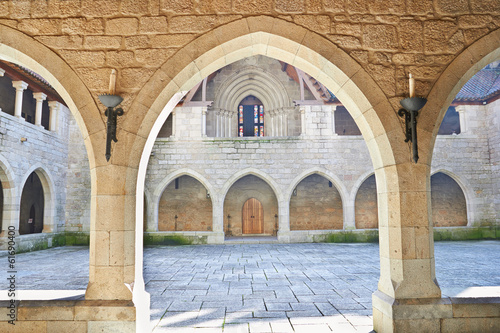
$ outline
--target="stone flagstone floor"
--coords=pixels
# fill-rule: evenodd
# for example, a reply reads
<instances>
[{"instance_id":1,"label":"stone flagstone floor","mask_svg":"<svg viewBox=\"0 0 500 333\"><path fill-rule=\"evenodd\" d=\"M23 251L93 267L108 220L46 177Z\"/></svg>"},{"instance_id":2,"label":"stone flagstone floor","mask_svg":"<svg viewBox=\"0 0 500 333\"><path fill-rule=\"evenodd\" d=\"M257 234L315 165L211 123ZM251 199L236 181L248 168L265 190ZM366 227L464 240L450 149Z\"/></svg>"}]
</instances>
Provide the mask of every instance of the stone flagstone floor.
<instances>
[{"instance_id":1,"label":"stone flagstone floor","mask_svg":"<svg viewBox=\"0 0 500 333\"><path fill-rule=\"evenodd\" d=\"M172 332L370 332L372 328L371 294L377 287L379 271L379 249L377 244L317 244L258 244L208 245L146 248L144 256L144 274L147 290L151 295L151 322L155 333ZM470 241L466 242L436 242L435 249L437 278L444 296L455 296L476 286L500 286L500 241ZM88 247L63 247L17 255L18 289L68 289L85 290L88 279ZM0 273L0 279L4 282L6 273L3 269ZM488 292L499 292L497 288L481 290Z\"/></svg>"}]
</instances>

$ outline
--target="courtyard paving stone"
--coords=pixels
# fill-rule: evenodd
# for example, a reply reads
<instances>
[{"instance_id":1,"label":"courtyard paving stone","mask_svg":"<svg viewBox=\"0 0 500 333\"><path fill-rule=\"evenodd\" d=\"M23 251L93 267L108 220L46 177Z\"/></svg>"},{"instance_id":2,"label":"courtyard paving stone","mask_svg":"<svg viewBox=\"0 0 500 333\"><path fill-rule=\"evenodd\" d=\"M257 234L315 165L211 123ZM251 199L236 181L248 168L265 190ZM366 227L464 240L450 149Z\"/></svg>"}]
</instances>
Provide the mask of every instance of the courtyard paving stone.
<instances>
[{"instance_id":1,"label":"courtyard paving stone","mask_svg":"<svg viewBox=\"0 0 500 333\"><path fill-rule=\"evenodd\" d=\"M154 333L169 332L246 332L370 332L372 328L371 294L376 290L379 274L379 250L377 244L261 244L208 245L146 248L144 252L144 276L147 291L151 294L151 322L154 327ZM435 242L436 274L444 296L453 296L477 286L500 286L500 241L470 241L466 242ZM19 289L41 290L46 289L68 289L85 290L88 279L88 247L60 247L36 252L17 254L16 259ZM6 270L0 272L0 279L6 282ZM6 255L0 251L0 260Z\"/></svg>"}]
</instances>

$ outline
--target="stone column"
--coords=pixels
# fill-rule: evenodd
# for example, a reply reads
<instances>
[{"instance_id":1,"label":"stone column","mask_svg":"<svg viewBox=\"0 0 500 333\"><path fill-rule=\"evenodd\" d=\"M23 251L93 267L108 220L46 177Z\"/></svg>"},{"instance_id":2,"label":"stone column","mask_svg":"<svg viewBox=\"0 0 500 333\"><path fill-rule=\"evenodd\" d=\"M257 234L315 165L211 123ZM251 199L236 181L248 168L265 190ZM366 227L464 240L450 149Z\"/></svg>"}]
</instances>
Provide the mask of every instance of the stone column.
<instances>
[{"instance_id":1,"label":"stone column","mask_svg":"<svg viewBox=\"0 0 500 333\"><path fill-rule=\"evenodd\" d=\"M435 270L432 218L430 212L430 166L419 163L406 162L395 165L383 167L376 170L377 180L383 180L378 188L380 263L380 278L377 291L373 295L373 308L374 330L381 333L398 331L413 332L419 330L410 328L423 324L416 319L426 320L426 327L439 327L440 318L443 318L441 292L436 280Z\"/></svg>"},{"instance_id":2,"label":"stone column","mask_svg":"<svg viewBox=\"0 0 500 333\"><path fill-rule=\"evenodd\" d=\"M172 132L171 137L175 137L176 135L176 113L174 109L171 114L172 114Z\"/></svg>"},{"instance_id":3,"label":"stone column","mask_svg":"<svg viewBox=\"0 0 500 333\"><path fill-rule=\"evenodd\" d=\"M279 226L277 234L279 242L284 243L289 243L290 241L290 230L289 207L289 202L281 201L283 202L279 202L279 214L278 212L279 218Z\"/></svg>"},{"instance_id":4,"label":"stone column","mask_svg":"<svg viewBox=\"0 0 500 333\"><path fill-rule=\"evenodd\" d=\"M337 134L335 130L335 112L337 108L337 105L333 105L332 107L331 105L331 126L332 134L333 136L337 136Z\"/></svg>"},{"instance_id":5,"label":"stone column","mask_svg":"<svg viewBox=\"0 0 500 333\"><path fill-rule=\"evenodd\" d=\"M228 131L227 135L228 137L232 137L232 126L234 113L232 112L228 112Z\"/></svg>"},{"instance_id":6,"label":"stone column","mask_svg":"<svg viewBox=\"0 0 500 333\"><path fill-rule=\"evenodd\" d=\"M89 260L89 281L85 296L85 300L132 300L132 293L127 286L134 282L135 276L135 189L137 169L132 167L107 164L92 168L91 173L93 177L93 187L91 197L90 249ZM130 148L121 147L123 156ZM113 151L115 158L120 153L119 149Z\"/></svg>"},{"instance_id":7,"label":"stone column","mask_svg":"<svg viewBox=\"0 0 500 333\"><path fill-rule=\"evenodd\" d=\"M20 119L24 120L24 118L22 118L22 110L23 94L24 90L28 87L28 83L21 81L13 81L12 83L14 88L16 89L15 106L14 116Z\"/></svg>"},{"instance_id":8,"label":"stone column","mask_svg":"<svg viewBox=\"0 0 500 333\"><path fill-rule=\"evenodd\" d=\"M269 131L270 136L275 136L275 131L274 126L275 121L274 120L274 113L275 112L271 111L266 112L268 113L270 122Z\"/></svg>"},{"instance_id":9,"label":"stone column","mask_svg":"<svg viewBox=\"0 0 500 333\"><path fill-rule=\"evenodd\" d=\"M206 123L207 107L202 107L202 137L206 137Z\"/></svg>"},{"instance_id":10,"label":"stone column","mask_svg":"<svg viewBox=\"0 0 500 333\"><path fill-rule=\"evenodd\" d=\"M208 243L216 244L220 244L224 243L224 208L223 206L224 200L222 199L212 197L212 201L213 213L212 217L213 219L213 226L212 224L213 235L209 237Z\"/></svg>"},{"instance_id":11,"label":"stone column","mask_svg":"<svg viewBox=\"0 0 500 333\"><path fill-rule=\"evenodd\" d=\"M284 136L288 136L288 110L284 109L286 110L283 110L283 134Z\"/></svg>"},{"instance_id":12,"label":"stone column","mask_svg":"<svg viewBox=\"0 0 500 333\"><path fill-rule=\"evenodd\" d=\"M346 230L351 230L356 229L355 222L355 203L356 193L354 193L354 195L346 200L347 202L343 203L343 214L344 222L343 229Z\"/></svg>"},{"instance_id":13,"label":"stone column","mask_svg":"<svg viewBox=\"0 0 500 333\"><path fill-rule=\"evenodd\" d=\"M304 106L300 106L301 122L301 135L306 135L306 115L305 113L306 111Z\"/></svg>"},{"instance_id":14,"label":"stone column","mask_svg":"<svg viewBox=\"0 0 500 333\"><path fill-rule=\"evenodd\" d=\"M455 107L456 112L460 113L459 114L460 132L461 134L465 134L469 132L468 131L466 119L466 113L465 115L466 108L464 105L460 105Z\"/></svg>"},{"instance_id":15,"label":"stone column","mask_svg":"<svg viewBox=\"0 0 500 333\"><path fill-rule=\"evenodd\" d=\"M33 93L33 97L34 97L36 101L35 118L35 125L38 126L42 127L41 121L42 119L42 111L43 101L46 99L47 95L41 92L35 92L37 93Z\"/></svg>"},{"instance_id":16,"label":"stone column","mask_svg":"<svg viewBox=\"0 0 500 333\"><path fill-rule=\"evenodd\" d=\"M48 104L50 111L50 115L49 130L55 132L57 132L58 128L58 121L60 109L62 105L58 102L56 101L49 101Z\"/></svg>"}]
</instances>

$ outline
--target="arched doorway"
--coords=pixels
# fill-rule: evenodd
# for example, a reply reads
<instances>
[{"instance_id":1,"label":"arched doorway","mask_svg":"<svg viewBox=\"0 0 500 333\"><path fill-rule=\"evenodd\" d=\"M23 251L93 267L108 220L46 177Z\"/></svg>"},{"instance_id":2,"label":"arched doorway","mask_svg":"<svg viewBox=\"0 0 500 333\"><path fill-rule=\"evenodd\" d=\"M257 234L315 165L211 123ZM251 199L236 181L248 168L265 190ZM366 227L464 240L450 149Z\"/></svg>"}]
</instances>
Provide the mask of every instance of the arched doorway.
<instances>
[{"instance_id":1,"label":"arched doorway","mask_svg":"<svg viewBox=\"0 0 500 333\"><path fill-rule=\"evenodd\" d=\"M262 234L264 229L264 212L262 203L258 200L254 198L249 198L244 204L242 210L242 234Z\"/></svg>"},{"instance_id":2,"label":"arched doorway","mask_svg":"<svg viewBox=\"0 0 500 333\"><path fill-rule=\"evenodd\" d=\"M276 234L278 227L278 201L275 193L271 187L265 180L253 175L247 175L234 182L227 192L224 202L224 227L226 236L238 236L255 234L268 236Z\"/></svg>"},{"instance_id":3,"label":"arched doorway","mask_svg":"<svg viewBox=\"0 0 500 333\"><path fill-rule=\"evenodd\" d=\"M42 183L36 172L32 172L27 179L22 192L20 210L19 233L24 234L41 233L44 225L44 192Z\"/></svg>"},{"instance_id":4,"label":"arched doorway","mask_svg":"<svg viewBox=\"0 0 500 333\"><path fill-rule=\"evenodd\" d=\"M254 96L248 96L242 100L238 108L238 136L242 137L245 136L264 136L264 107L262 103L259 99Z\"/></svg>"}]
</instances>

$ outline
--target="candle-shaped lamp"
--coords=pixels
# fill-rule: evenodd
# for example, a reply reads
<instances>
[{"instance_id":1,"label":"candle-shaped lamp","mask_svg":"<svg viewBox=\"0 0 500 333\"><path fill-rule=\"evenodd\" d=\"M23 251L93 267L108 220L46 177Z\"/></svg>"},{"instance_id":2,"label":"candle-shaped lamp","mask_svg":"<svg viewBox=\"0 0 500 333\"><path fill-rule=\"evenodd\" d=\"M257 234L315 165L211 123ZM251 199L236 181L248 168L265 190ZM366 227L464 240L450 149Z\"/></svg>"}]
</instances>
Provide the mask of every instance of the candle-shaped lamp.
<instances>
[{"instance_id":1,"label":"candle-shaped lamp","mask_svg":"<svg viewBox=\"0 0 500 333\"><path fill-rule=\"evenodd\" d=\"M116 70L114 69L112 69L110 76L109 89L109 93L110 95L114 95L115 94L116 82Z\"/></svg>"},{"instance_id":2,"label":"candle-shaped lamp","mask_svg":"<svg viewBox=\"0 0 500 333\"><path fill-rule=\"evenodd\" d=\"M411 98L415 97L415 82L414 77L413 79L411 72L409 75L409 97Z\"/></svg>"}]
</instances>

